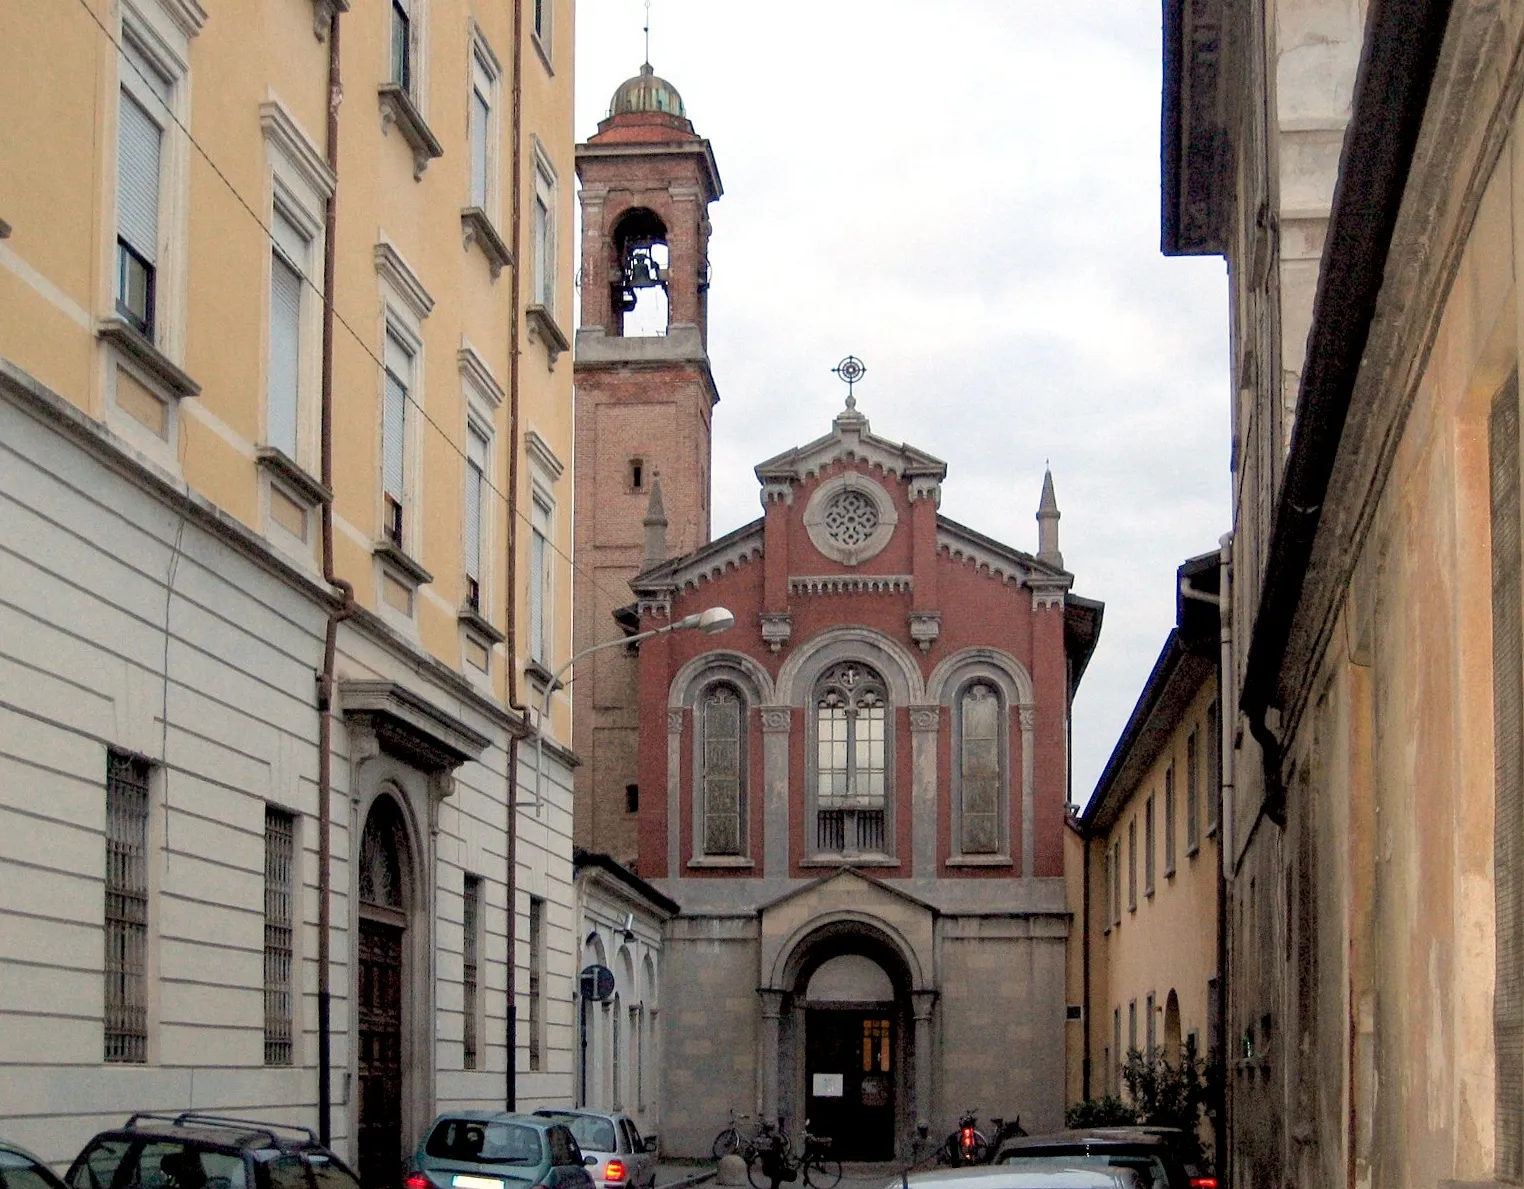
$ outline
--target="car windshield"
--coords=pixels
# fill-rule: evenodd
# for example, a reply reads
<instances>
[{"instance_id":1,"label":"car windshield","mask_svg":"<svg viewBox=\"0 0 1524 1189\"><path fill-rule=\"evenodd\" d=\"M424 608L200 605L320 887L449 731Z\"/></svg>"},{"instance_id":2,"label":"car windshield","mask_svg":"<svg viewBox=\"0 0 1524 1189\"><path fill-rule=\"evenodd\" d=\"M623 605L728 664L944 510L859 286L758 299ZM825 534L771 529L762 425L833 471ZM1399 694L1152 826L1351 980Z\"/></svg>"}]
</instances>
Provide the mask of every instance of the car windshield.
<instances>
[{"instance_id":1,"label":"car windshield","mask_svg":"<svg viewBox=\"0 0 1524 1189\"><path fill-rule=\"evenodd\" d=\"M615 1152L618 1148L614 1125L610 1120L594 1116L576 1115L568 1115L558 1117L567 1126L582 1149L603 1152Z\"/></svg>"},{"instance_id":2,"label":"car windshield","mask_svg":"<svg viewBox=\"0 0 1524 1189\"><path fill-rule=\"evenodd\" d=\"M473 1163L523 1165L539 1164L543 1150L539 1132L533 1127L498 1121L455 1119L442 1119L436 1125L425 1146L426 1154L434 1158Z\"/></svg>"}]
</instances>

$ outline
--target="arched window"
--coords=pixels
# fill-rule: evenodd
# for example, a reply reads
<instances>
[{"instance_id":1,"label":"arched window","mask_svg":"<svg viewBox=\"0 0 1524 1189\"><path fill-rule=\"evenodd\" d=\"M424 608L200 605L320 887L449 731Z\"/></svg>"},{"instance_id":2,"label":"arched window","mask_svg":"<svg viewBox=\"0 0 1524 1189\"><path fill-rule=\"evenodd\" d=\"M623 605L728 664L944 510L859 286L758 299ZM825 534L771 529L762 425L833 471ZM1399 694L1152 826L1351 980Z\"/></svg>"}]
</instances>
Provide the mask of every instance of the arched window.
<instances>
[{"instance_id":1,"label":"arched window","mask_svg":"<svg viewBox=\"0 0 1524 1189\"><path fill-rule=\"evenodd\" d=\"M745 852L746 703L739 691L728 683L710 685L701 695L698 705L701 829L699 838L704 856L742 856Z\"/></svg>"},{"instance_id":2,"label":"arched window","mask_svg":"<svg viewBox=\"0 0 1524 1189\"><path fill-rule=\"evenodd\" d=\"M365 904L401 911L406 909L403 859L405 840L405 828L399 807L390 796L381 796L376 799L367 817L360 847L359 898Z\"/></svg>"},{"instance_id":3,"label":"arched window","mask_svg":"<svg viewBox=\"0 0 1524 1189\"><path fill-rule=\"evenodd\" d=\"M1002 851L1002 792L1006 787L1003 739L1005 711L1003 699L998 688L988 681L978 680L963 688L958 700L959 830L959 851L968 855L997 854Z\"/></svg>"},{"instance_id":4,"label":"arched window","mask_svg":"<svg viewBox=\"0 0 1524 1189\"><path fill-rule=\"evenodd\" d=\"M881 675L859 662L842 662L829 669L817 683L814 695L817 756L815 851L846 856L885 853L887 796L889 783L887 691Z\"/></svg>"}]
</instances>

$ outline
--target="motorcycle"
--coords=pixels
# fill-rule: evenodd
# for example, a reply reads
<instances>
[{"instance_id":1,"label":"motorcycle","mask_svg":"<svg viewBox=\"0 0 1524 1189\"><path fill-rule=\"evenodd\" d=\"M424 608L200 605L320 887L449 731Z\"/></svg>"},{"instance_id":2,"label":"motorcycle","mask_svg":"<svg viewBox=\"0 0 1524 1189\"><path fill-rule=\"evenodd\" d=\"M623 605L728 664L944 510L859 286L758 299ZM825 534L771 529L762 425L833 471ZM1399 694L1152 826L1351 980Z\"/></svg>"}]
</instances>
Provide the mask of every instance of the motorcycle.
<instances>
[{"instance_id":1,"label":"motorcycle","mask_svg":"<svg viewBox=\"0 0 1524 1189\"><path fill-rule=\"evenodd\" d=\"M970 1110L960 1115L956 1130L947 1136L937 1153L938 1163L951 1166L966 1166L987 1164L993 1161L1001 1146L1008 1139L1028 1134L1021 1126L1019 1116L1009 1122L1000 1117L991 1117L994 1134L993 1142L979 1130L976 1110Z\"/></svg>"}]
</instances>

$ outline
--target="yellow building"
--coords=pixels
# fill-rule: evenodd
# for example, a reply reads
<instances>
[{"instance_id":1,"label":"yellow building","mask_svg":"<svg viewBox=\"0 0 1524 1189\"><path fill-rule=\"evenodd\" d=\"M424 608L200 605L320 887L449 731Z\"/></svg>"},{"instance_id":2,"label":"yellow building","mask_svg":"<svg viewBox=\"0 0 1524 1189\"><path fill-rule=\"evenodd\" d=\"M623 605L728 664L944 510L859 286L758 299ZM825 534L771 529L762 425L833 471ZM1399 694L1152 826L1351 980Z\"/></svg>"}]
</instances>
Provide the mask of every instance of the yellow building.
<instances>
[{"instance_id":1,"label":"yellow building","mask_svg":"<svg viewBox=\"0 0 1524 1189\"><path fill-rule=\"evenodd\" d=\"M1126 1095L1120 1073L1131 1053L1176 1062L1184 1048L1203 1058L1220 1051L1218 934L1220 717L1217 687L1220 640L1218 604L1220 554L1214 550L1179 566L1178 617L1085 809L1071 820L1078 845L1070 845L1071 901L1082 922L1079 970L1070 970L1083 1004L1083 1034L1069 1043L1080 1050L1078 1086L1071 1072L1070 1100Z\"/></svg>"},{"instance_id":2,"label":"yellow building","mask_svg":"<svg viewBox=\"0 0 1524 1189\"><path fill-rule=\"evenodd\" d=\"M276 1112L331 1133L342 1152L364 1144L370 1176L387 1177L438 1106L571 1100L570 701L557 696L543 749L518 745L570 643L572 218L572 0L223 0L19 0L0 9L0 522L0 736L10 773L0 783L0 886L0 1129L59 1160L125 1103ZM357 985L396 987L394 1002L357 1002Z\"/></svg>"}]
</instances>

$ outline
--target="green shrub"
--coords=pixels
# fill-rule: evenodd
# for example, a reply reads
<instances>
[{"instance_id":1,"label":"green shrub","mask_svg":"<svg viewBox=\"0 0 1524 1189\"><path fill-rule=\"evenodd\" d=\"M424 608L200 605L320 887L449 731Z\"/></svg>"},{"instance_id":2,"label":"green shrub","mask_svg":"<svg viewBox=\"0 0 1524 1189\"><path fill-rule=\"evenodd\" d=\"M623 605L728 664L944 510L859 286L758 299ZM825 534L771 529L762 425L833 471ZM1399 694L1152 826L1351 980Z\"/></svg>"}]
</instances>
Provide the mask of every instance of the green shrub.
<instances>
[{"instance_id":1,"label":"green shrub","mask_svg":"<svg viewBox=\"0 0 1524 1189\"><path fill-rule=\"evenodd\" d=\"M1115 1095L1108 1095L1098 1098L1088 1099L1067 1107L1065 1115L1065 1126L1069 1128L1083 1128L1130 1125L1140 1122L1138 1113L1129 1105Z\"/></svg>"}]
</instances>

